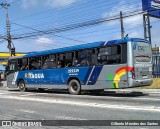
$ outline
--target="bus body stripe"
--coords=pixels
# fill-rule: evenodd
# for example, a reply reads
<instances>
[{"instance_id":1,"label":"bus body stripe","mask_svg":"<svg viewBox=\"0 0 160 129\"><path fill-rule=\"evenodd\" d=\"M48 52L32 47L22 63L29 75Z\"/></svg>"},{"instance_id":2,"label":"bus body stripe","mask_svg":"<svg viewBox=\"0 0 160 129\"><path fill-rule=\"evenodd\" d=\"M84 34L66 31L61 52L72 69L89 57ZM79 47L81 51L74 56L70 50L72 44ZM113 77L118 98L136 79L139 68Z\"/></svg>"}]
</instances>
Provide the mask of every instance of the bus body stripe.
<instances>
[{"instance_id":1,"label":"bus body stripe","mask_svg":"<svg viewBox=\"0 0 160 129\"><path fill-rule=\"evenodd\" d=\"M88 83L93 72L95 68L95 67L94 65L89 76L87 80L86 85L88 85Z\"/></svg>"},{"instance_id":2,"label":"bus body stripe","mask_svg":"<svg viewBox=\"0 0 160 129\"><path fill-rule=\"evenodd\" d=\"M15 72L12 82L12 83L14 86L17 79L18 75L19 72Z\"/></svg>"},{"instance_id":3,"label":"bus body stripe","mask_svg":"<svg viewBox=\"0 0 160 129\"><path fill-rule=\"evenodd\" d=\"M107 43L106 41L104 44L104 47Z\"/></svg>"},{"instance_id":4,"label":"bus body stripe","mask_svg":"<svg viewBox=\"0 0 160 129\"><path fill-rule=\"evenodd\" d=\"M102 70L103 66L99 66L95 68L91 77L90 78L89 83L88 81L88 85L95 85L99 77Z\"/></svg>"}]
</instances>

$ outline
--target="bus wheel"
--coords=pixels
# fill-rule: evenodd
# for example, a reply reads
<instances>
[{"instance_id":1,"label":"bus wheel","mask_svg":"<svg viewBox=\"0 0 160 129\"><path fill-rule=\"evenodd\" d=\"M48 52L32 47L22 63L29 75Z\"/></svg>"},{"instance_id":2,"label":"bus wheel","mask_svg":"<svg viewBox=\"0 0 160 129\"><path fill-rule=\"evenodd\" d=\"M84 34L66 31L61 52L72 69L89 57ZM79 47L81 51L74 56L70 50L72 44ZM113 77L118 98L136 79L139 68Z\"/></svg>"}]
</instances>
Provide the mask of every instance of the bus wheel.
<instances>
[{"instance_id":1,"label":"bus wheel","mask_svg":"<svg viewBox=\"0 0 160 129\"><path fill-rule=\"evenodd\" d=\"M27 91L26 86L25 88L25 84L23 80L21 80L18 84L18 86L19 90L25 92L23 91Z\"/></svg>"},{"instance_id":2,"label":"bus wheel","mask_svg":"<svg viewBox=\"0 0 160 129\"><path fill-rule=\"evenodd\" d=\"M80 83L76 80L74 79L70 81L68 85L69 86L69 90L70 94L77 95L81 93L81 88Z\"/></svg>"}]
</instances>

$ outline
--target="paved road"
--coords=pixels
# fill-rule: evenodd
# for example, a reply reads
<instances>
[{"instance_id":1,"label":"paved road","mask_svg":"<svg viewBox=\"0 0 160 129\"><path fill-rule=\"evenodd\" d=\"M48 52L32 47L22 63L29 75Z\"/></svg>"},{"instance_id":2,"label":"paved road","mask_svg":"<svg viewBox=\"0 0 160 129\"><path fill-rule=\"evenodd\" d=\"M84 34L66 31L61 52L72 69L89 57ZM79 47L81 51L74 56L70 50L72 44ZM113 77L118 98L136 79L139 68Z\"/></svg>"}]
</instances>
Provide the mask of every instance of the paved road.
<instances>
[{"instance_id":1,"label":"paved road","mask_svg":"<svg viewBox=\"0 0 160 129\"><path fill-rule=\"evenodd\" d=\"M75 96L69 94L68 92L56 91L36 92L38 91L33 90L29 92L20 92L17 90L6 90L6 88L0 87L0 112L1 120L59 120L160 120L160 94L153 95L143 94L121 94L123 93L116 94L110 93L106 93L99 95L93 95L87 94ZM152 128L157 129L157 127L150 127L146 126L142 127L135 127L119 127L118 128L135 129L148 129ZM92 127L78 127L83 129L102 128L102 127ZM116 128L118 127L106 127L108 128ZM69 127L60 127L66 129ZM48 126L44 128L49 128ZM54 128L59 128L58 126ZM74 128L76 127L71 127Z\"/></svg>"}]
</instances>

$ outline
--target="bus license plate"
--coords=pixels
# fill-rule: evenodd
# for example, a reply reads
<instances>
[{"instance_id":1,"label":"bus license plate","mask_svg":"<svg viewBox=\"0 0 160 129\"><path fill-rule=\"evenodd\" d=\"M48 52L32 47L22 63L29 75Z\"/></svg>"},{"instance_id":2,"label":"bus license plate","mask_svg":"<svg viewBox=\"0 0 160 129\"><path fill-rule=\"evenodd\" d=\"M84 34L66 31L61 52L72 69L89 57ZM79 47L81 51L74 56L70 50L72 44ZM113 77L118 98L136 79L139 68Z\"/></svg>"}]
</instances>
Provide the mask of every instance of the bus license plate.
<instances>
[{"instance_id":1,"label":"bus license plate","mask_svg":"<svg viewBox=\"0 0 160 129\"><path fill-rule=\"evenodd\" d=\"M147 75L143 75L141 76L145 79L149 77Z\"/></svg>"}]
</instances>

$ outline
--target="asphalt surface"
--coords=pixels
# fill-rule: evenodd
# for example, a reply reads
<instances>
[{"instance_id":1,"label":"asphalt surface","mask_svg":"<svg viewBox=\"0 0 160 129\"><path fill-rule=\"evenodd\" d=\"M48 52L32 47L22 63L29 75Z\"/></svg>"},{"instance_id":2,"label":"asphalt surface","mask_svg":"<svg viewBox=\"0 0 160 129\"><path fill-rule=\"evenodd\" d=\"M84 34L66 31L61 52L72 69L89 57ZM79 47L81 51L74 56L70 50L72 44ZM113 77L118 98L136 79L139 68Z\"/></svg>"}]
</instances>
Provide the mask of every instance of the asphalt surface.
<instances>
[{"instance_id":1,"label":"asphalt surface","mask_svg":"<svg viewBox=\"0 0 160 129\"><path fill-rule=\"evenodd\" d=\"M134 93L120 93L106 92L99 95L93 95L88 93L84 93L83 95L74 96L76 95L71 95L66 91L60 91L56 90L52 91L39 92L35 90L32 90L28 92L21 92L17 90L9 90L4 87L0 87L0 112L1 120L160 120L160 94L156 94L138 93L140 92ZM110 127L112 126L101 127L103 126L99 126L71 127L65 126L61 127L57 126L58 127L34 127L37 128L62 128L66 129L71 128L89 129L98 128L104 128L119 129L123 128L128 129L158 129L158 126L128 126L124 127L116 126ZM18 129L22 127L20 127L11 127ZM1 128L12 128L10 127L0 127ZM23 127L24 128L30 128L28 127Z\"/></svg>"}]
</instances>

